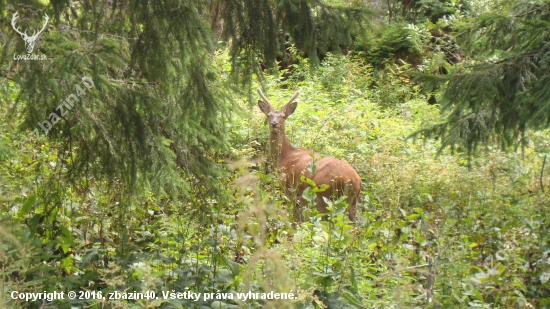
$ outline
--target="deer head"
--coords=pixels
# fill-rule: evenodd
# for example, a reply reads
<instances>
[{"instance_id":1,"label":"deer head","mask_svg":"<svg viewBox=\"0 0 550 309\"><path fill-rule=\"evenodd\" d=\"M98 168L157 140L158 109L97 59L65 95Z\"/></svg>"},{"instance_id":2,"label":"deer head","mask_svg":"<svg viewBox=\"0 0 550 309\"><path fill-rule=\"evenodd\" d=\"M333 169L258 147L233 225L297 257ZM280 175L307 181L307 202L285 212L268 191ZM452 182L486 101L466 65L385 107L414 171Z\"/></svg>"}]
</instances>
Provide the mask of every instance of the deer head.
<instances>
[{"instance_id":1,"label":"deer head","mask_svg":"<svg viewBox=\"0 0 550 309\"><path fill-rule=\"evenodd\" d=\"M279 110L275 110L273 106L269 102L261 90L258 88L257 90L260 96L264 100L258 100L258 105L260 109L267 117L267 118L271 132L280 132L282 129L284 132L284 122L288 116L289 116L296 110L297 106L297 102L293 102L299 94L299 92L295 92L295 93L287 103Z\"/></svg>"},{"instance_id":2,"label":"deer head","mask_svg":"<svg viewBox=\"0 0 550 309\"><path fill-rule=\"evenodd\" d=\"M37 33L36 29L31 36L28 36L25 29L25 32L21 32L18 27L17 27L15 22L16 20L19 16L18 11L13 15L12 19L11 24L13 28L17 33L21 35L21 36L25 42L26 50L28 54L32 53L37 39L43 32L48 24L49 18L47 14L44 14L45 22L41 30L40 29Z\"/></svg>"}]
</instances>

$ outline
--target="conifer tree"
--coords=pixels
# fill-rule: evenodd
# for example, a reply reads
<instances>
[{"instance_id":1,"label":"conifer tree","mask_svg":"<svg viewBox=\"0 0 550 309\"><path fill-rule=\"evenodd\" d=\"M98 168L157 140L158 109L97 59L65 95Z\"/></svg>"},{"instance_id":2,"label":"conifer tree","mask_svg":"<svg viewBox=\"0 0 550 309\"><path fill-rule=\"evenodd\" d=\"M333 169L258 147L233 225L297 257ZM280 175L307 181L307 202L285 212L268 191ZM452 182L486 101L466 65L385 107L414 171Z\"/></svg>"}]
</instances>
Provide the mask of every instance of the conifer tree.
<instances>
[{"instance_id":1,"label":"conifer tree","mask_svg":"<svg viewBox=\"0 0 550 309\"><path fill-rule=\"evenodd\" d=\"M479 145L497 142L503 147L518 146L526 142L526 131L547 128L550 122L550 44L550 1L546 0L536 1L501 1L494 10L482 14L460 28L460 41L468 59L452 74L445 76L425 75L421 77L426 83L444 85L441 101L443 111L447 113L446 121L419 132L428 137L438 136L442 138L442 145L452 147L459 146L470 154L474 153Z\"/></svg>"}]
</instances>

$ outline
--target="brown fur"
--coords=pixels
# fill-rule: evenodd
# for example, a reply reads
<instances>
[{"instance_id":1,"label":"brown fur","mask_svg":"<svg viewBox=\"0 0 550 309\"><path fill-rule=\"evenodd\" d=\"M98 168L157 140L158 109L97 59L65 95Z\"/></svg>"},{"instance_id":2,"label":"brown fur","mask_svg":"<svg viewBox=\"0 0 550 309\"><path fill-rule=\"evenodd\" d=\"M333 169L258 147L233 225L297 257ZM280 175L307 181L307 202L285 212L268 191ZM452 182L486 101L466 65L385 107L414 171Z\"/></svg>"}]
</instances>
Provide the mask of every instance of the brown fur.
<instances>
[{"instance_id":1,"label":"brown fur","mask_svg":"<svg viewBox=\"0 0 550 309\"><path fill-rule=\"evenodd\" d=\"M347 162L319 154L307 149L297 148L291 145L286 136L284 122L296 109L297 103L292 101L296 98L298 92L279 110L275 110L265 97L259 88L259 93L263 100L258 101L259 108L267 116L270 129L269 139L270 143L270 159L279 169L285 180L287 190L292 192L295 188L298 197L297 204L305 204L301 194L310 185L300 182L301 175L313 180L317 186L330 185L325 191L317 193L316 204L320 213L327 213L327 206L322 197L332 199L337 198L343 195L347 195L348 209L350 220L355 221L356 217L356 206L361 188L361 179L353 167ZM311 176L307 168L312 159L312 152L315 157L316 174ZM302 216L298 215L298 221Z\"/></svg>"}]
</instances>

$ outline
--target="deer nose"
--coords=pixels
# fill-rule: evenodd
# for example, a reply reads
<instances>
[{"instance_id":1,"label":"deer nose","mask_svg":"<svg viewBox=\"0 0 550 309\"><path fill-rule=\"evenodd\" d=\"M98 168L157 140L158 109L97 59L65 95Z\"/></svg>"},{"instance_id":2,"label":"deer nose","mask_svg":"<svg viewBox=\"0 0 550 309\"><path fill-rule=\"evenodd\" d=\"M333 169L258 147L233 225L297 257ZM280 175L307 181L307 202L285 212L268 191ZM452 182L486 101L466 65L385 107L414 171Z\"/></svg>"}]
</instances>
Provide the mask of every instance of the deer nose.
<instances>
[{"instance_id":1,"label":"deer nose","mask_svg":"<svg viewBox=\"0 0 550 309\"><path fill-rule=\"evenodd\" d=\"M271 122L271 126L274 128L277 128L278 126L278 122Z\"/></svg>"}]
</instances>

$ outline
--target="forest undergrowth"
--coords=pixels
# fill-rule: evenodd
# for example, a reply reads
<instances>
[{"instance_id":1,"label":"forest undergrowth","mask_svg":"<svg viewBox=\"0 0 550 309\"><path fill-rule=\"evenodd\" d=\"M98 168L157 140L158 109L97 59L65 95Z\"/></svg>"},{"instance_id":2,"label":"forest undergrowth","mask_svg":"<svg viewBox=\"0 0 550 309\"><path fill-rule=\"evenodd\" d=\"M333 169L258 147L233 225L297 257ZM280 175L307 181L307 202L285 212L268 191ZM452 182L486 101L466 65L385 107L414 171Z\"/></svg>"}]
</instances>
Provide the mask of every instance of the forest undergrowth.
<instances>
[{"instance_id":1,"label":"forest undergrowth","mask_svg":"<svg viewBox=\"0 0 550 309\"><path fill-rule=\"evenodd\" d=\"M348 221L342 201L333 202L330 221L321 221L312 201L304 212L304 223L293 223L291 197L284 194L275 171L266 162L268 129L251 86L232 98L239 106L227 124L229 145L225 154L214 159L224 168L223 176L217 179L190 178L181 180L188 189L184 199L167 190L120 191L116 179L110 182L84 178L75 186L87 188L85 193L55 182L63 169L62 161L71 157L50 142L17 130L17 118L2 119L0 135L1 203L0 224L0 304L12 308L428 308L548 308L550 304L550 234L547 210L549 202L550 179L546 155L550 141L548 131L530 132L525 148L505 151L495 143L487 145L476 157L457 150L441 149L439 139L415 140L411 134L444 120L437 105L427 104L428 96L419 85L408 78L409 64L389 64L382 72L365 63L362 57L327 55L317 72L311 73L307 59L301 59L275 76L266 75L258 83L277 108L299 89L298 109L287 121L287 134L292 144L348 161L359 173L363 182L356 223ZM12 292L56 291L123 292L155 291L158 299L131 300L83 299L30 303L10 297ZM296 300L237 300L237 293L294 293ZM220 293L217 299L183 299L162 296L162 292ZM215 62L222 69L230 65L227 53L218 53ZM203 182L213 182L220 190L215 196L204 188Z\"/></svg>"}]
</instances>

